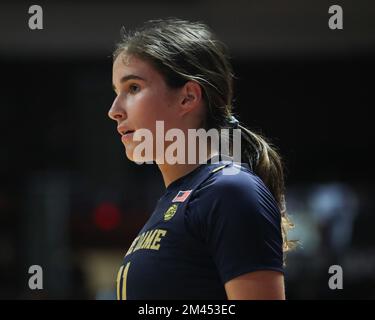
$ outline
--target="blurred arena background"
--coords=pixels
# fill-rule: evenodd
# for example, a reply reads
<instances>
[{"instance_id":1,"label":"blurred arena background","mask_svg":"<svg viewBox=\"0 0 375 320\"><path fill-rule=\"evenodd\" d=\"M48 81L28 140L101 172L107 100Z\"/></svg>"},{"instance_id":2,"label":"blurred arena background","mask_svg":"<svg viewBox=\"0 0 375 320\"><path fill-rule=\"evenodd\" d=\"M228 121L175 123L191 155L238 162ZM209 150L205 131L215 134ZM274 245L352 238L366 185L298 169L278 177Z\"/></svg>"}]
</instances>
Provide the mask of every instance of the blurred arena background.
<instances>
[{"instance_id":1,"label":"blurred arena background","mask_svg":"<svg viewBox=\"0 0 375 320\"><path fill-rule=\"evenodd\" d=\"M375 253L374 174L372 154L374 131L370 108L374 106L375 40L375 5L373 1L274 0L252 1L182 1L162 0L110 1L62 1L58 2L36 1L43 9L45 29L32 31L28 27L30 1L2 1L0 8L1 119L0 138L0 299L115 299L115 281L117 270L130 243L146 220L164 189L162 179L156 166L145 165L141 167L128 161L114 123L106 116L115 94L111 88L111 52L119 38L121 25L132 28L147 20L173 16L207 23L230 48L235 73L238 78L235 83L236 107L240 120L269 137L278 145L287 165L287 198L289 213L297 226L289 237L301 240L301 247L288 256L286 274L286 289L288 299L375 299ZM344 13L344 30L329 30L328 25L328 7L334 4L342 5ZM44 289L32 291L28 287L28 267L35 264L41 265L44 272ZM328 289L329 265L342 265L344 278L343 290Z\"/></svg>"}]
</instances>

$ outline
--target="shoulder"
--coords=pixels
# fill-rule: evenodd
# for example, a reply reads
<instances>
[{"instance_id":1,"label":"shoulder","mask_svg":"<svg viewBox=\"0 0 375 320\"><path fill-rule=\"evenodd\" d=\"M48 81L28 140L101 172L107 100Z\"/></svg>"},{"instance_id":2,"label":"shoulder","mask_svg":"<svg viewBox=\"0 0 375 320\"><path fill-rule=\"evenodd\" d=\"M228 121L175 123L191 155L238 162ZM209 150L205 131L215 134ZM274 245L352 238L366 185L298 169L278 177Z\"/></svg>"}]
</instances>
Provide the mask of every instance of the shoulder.
<instances>
[{"instance_id":1,"label":"shoulder","mask_svg":"<svg viewBox=\"0 0 375 320\"><path fill-rule=\"evenodd\" d=\"M258 176L245 167L241 167L235 174L227 174L222 170L210 174L208 178L195 189L189 202L185 215L186 226L190 233L205 244L211 253L225 281L230 279L237 275L256 270L275 269L282 270L282 247L281 214L274 197ZM238 247L238 243L244 244Z\"/></svg>"},{"instance_id":2,"label":"shoulder","mask_svg":"<svg viewBox=\"0 0 375 320\"><path fill-rule=\"evenodd\" d=\"M209 177L195 190L190 201L194 205L198 200L200 206L211 206L215 205L224 206L231 206L238 208L239 206L252 207L266 206L272 211L277 210L277 205L275 200L271 193L260 178L256 175L246 166L242 165L230 164L229 166L220 170L210 173Z\"/></svg>"}]
</instances>

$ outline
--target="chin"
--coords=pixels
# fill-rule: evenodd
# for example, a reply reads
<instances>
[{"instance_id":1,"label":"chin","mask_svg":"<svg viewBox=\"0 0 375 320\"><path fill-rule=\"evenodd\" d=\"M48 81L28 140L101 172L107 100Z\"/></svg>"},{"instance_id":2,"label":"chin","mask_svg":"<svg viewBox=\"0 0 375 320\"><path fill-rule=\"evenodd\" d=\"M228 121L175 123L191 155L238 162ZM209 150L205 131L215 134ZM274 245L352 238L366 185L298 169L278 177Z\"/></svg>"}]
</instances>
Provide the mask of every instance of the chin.
<instances>
[{"instance_id":1,"label":"chin","mask_svg":"<svg viewBox=\"0 0 375 320\"><path fill-rule=\"evenodd\" d=\"M134 161L133 158L132 154L126 150L125 152L128 159L128 160L133 161Z\"/></svg>"},{"instance_id":2,"label":"chin","mask_svg":"<svg viewBox=\"0 0 375 320\"><path fill-rule=\"evenodd\" d=\"M126 150L126 155L129 160L136 163L141 164L148 162L149 163L153 163L154 160L153 157L150 157L150 159L145 158L144 156L142 157L137 156L134 152L134 147L130 146L129 146L125 148Z\"/></svg>"}]
</instances>

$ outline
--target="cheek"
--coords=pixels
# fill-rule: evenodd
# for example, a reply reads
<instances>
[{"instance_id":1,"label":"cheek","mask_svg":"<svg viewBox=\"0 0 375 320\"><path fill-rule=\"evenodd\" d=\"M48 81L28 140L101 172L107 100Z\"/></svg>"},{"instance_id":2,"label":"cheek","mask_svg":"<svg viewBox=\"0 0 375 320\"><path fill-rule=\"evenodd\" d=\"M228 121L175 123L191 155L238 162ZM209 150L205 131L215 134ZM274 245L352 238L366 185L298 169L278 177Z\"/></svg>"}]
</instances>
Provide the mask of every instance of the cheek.
<instances>
[{"instance_id":1,"label":"cheek","mask_svg":"<svg viewBox=\"0 0 375 320\"><path fill-rule=\"evenodd\" d=\"M152 105L143 103L138 105L135 111L136 125L137 129L147 129L154 133L156 125L156 121L159 120L159 115L157 111Z\"/></svg>"},{"instance_id":2,"label":"cheek","mask_svg":"<svg viewBox=\"0 0 375 320\"><path fill-rule=\"evenodd\" d=\"M151 102L152 102L146 94L139 94L137 95L128 97L127 104L128 108L128 112L129 122L138 129L143 128L147 128L150 121L151 116L150 111L153 109L149 107Z\"/></svg>"},{"instance_id":3,"label":"cheek","mask_svg":"<svg viewBox=\"0 0 375 320\"><path fill-rule=\"evenodd\" d=\"M167 128L169 123L173 118L173 101L167 96L162 94L156 93L158 94L145 94L142 96L138 97L138 101L133 105L136 106L133 111L135 116L137 119L138 128L146 128L150 130L154 133L156 129L156 121L164 121L164 127Z\"/></svg>"}]
</instances>

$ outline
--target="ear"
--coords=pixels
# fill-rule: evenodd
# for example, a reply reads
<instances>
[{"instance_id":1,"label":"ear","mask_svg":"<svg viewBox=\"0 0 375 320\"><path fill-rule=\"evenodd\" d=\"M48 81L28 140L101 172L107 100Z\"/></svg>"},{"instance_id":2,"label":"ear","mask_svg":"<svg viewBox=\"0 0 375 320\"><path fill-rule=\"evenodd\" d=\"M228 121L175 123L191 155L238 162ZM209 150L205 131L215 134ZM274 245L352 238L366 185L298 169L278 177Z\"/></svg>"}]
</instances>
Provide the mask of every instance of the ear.
<instances>
[{"instance_id":1,"label":"ear","mask_svg":"<svg viewBox=\"0 0 375 320\"><path fill-rule=\"evenodd\" d=\"M200 85L195 81L188 81L184 86L181 91L180 106L181 115L185 114L192 111L196 109L200 106L202 99L202 89Z\"/></svg>"}]
</instances>

